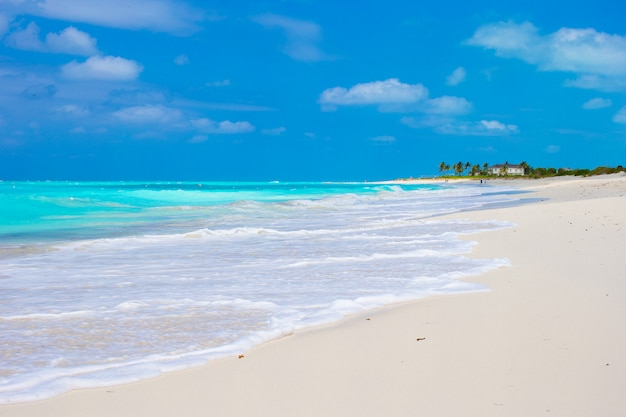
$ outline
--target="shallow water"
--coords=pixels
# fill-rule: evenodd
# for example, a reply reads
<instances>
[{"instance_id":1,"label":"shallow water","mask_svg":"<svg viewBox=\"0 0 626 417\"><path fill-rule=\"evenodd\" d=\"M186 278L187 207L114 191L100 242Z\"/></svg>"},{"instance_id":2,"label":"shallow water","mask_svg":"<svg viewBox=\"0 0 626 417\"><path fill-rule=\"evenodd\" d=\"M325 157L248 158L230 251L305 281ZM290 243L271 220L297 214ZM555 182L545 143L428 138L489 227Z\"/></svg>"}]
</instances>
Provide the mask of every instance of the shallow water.
<instances>
[{"instance_id":1,"label":"shallow water","mask_svg":"<svg viewBox=\"0 0 626 417\"><path fill-rule=\"evenodd\" d=\"M304 183L120 183L0 182L0 309L0 402L13 402L47 398L72 389L134 381L170 370L203 364L210 359L241 353L259 343L288 334L296 329L337 320L348 314L387 304L437 294L485 290L480 285L457 280L509 264L506 259L470 259L472 243L459 240L458 235L510 226L500 222L472 222L432 219L434 215L517 201L518 196L505 189L473 185L450 186Z\"/></svg>"}]
</instances>

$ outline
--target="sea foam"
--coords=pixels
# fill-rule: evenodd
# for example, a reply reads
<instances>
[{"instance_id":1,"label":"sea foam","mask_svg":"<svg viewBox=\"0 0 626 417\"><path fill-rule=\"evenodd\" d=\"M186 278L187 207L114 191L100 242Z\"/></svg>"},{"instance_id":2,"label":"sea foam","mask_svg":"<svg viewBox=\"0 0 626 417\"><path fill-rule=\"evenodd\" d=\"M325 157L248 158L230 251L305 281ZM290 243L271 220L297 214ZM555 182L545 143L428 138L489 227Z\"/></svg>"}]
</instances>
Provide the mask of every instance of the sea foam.
<instances>
[{"instance_id":1,"label":"sea foam","mask_svg":"<svg viewBox=\"0 0 626 417\"><path fill-rule=\"evenodd\" d=\"M304 327L340 320L347 315L393 303L441 294L488 290L481 285L458 280L510 264L507 259L475 259L467 256L475 243L459 239L459 235L493 230L511 226L505 222L489 221L437 220L431 216L516 200L507 190L474 186L448 187L415 187L360 185L344 188L331 185L247 184L237 195L237 185L219 184L212 195L210 188L187 184L181 192L172 183L164 187L132 183L126 191L123 184L71 185L54 188L79 197L67 213L67 200L47 198L31 204L51 204L56 223L48 216L41 216L47 235L26 234L24 248L35 243L39 251L19 250L19 239L12 239L11 248L0 260L0 344L6 347L0 354L0 402L20 402L50 397L74 389L130 382L172 370L201 365L215 358L239 354L261 343L284 336ZM83 211L90 203L100 211L97 215ZM59 211L71 217L69 226L62 223Z\"/></svg>"}]
</instances>

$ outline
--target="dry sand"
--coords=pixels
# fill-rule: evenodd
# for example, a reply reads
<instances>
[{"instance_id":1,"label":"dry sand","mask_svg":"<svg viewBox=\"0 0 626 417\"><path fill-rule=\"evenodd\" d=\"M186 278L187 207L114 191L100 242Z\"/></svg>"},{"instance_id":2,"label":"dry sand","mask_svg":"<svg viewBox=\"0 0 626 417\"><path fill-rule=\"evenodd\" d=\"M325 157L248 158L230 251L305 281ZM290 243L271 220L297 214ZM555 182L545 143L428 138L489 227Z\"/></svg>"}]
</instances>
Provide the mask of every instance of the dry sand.
<instances>
[{"instance_id":1,"label":"dry sand","mask_svg":"<svg viewBox=\"0 0 626 417\"><path fill-rule=\"evenodd\" d=\"M453 214L455 218L508 220L517 224L513 228L466 237L479 242L471 256L509 258L513 265L472 279L491 287L489 292L431 298L385 308L332 325L304 331L254 349L241 358L224 359L196 369L172 373L150 380L116 387L77 391L46 401L0 407L0 416L153 416L274 416L362 416L455 416L568 416L626 416L626 251L626 176L616 175L581 179L517 180L507 183L531 191L528 196L542 201L516 207Z\"/></svg>"}]
</instances>

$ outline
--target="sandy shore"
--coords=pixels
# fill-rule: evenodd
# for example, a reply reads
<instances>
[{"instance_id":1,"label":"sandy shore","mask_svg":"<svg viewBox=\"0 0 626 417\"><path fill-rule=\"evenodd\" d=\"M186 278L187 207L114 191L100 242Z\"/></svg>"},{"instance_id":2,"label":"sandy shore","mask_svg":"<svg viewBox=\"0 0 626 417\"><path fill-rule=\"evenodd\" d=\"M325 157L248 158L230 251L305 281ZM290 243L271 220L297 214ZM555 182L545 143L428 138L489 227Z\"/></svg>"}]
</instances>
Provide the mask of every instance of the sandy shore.
<instances>
[{"instance_id":1,"label":"sandy shore","mask_svg":"<svg viewBox=\"0 0 626 417\"><path fill-rule=\"evenodd\" d=\"M479 242L471 256L509 258L513 265L472 279L490 286L491 292L438 297L385 308L332 325L308 330L254 349L242 358L223 359L201 368L173 373L138 383L108 388L77 391L46 401L0 407L0 416L153 416L273 416L378 416L509 416L626 416L626 331L626 176L610 176L540 180L517 180L506 183L529 191L528 197L541 200L524 206L454 214L455 218L508 220L517 224L513 228L466 237Z\"/></svg>"}]
</instances>

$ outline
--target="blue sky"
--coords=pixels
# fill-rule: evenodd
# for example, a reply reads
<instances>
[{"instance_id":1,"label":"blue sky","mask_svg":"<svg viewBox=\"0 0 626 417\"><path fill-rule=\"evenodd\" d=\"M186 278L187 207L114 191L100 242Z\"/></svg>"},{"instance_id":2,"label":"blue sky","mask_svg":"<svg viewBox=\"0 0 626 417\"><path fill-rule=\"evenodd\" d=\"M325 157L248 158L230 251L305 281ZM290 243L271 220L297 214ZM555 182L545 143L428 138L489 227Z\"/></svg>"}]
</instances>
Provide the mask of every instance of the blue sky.
<instances>
[{"instance_id":1,"label":"blue sky","mask_svg":"<svg viewBox=\"0 0 626 417\"><path fill-rule=\"evenodd\" d=\"M530 165L580 168L626 163L626 4L614 1L460 1L418 2L397 0L350 2L304 0L226 1L124 0L0 0L0 179L229 180L370 180L436 174L439 162L501 163L527 161Z\"/></svg>"}]
</instances>

